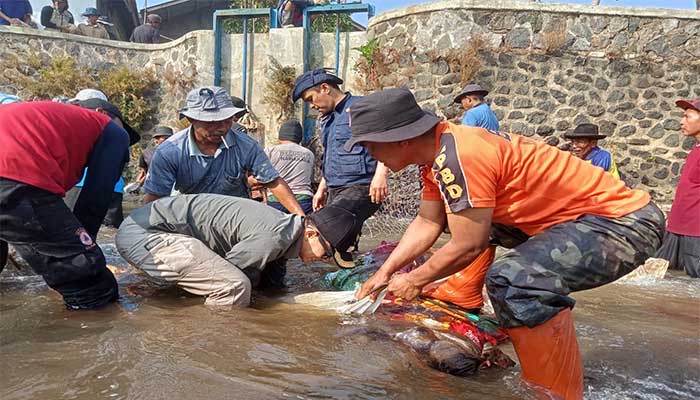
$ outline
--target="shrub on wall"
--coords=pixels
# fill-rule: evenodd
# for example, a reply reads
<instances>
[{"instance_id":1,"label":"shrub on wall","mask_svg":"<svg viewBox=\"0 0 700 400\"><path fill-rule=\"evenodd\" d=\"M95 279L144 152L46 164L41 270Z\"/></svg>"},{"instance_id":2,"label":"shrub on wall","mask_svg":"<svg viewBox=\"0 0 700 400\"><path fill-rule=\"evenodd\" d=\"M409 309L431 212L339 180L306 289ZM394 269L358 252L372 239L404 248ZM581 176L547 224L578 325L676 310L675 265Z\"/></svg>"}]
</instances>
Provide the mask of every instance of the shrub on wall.
<instances>
[{"instance_id":1,"label":"shrub on wall","mask_svg":"<svg viewBox=\"0 0 700 400\"><path fill-rule=\"evenodd\" d=\"M278 121L294 118L296 108L291 98L296 76L296 69L292 66L283 66L274 58L270 56L270 61L268 79L265 88L265 94L263 98L263 103L269 105L277 116Z\"/></svg>"},{"instance_id":2,"label":"shrub on wall","mask_svg":"<svg viewBox=\"0 0 700 400\"><path fill-rule=\"evenodd\" d=\"M134 71L124 66L102 72L98 75L99 88L106 94L110 101L119 107L122 113L129 123L136 129L142 128L145 122L150 120L155 111L154 105L147 100L153 94L158 82L153 71L149 69L138 71Z\"/></svg>"}]
</instances>

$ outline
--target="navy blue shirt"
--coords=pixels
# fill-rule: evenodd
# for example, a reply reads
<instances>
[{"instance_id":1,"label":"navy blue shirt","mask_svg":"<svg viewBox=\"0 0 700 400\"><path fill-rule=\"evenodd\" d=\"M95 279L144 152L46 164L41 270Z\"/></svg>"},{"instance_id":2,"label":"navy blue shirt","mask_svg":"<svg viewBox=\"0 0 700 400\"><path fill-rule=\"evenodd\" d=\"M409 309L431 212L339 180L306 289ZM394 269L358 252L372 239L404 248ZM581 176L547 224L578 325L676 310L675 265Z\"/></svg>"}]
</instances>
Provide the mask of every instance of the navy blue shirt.
<instances>
[{"instance_id":1,"label":"navy blue shirt","mask_svg":"<svg viewBox=\"0 0 700 400\"><path fill-rule=\"evenodd\" d=\"M495 132L499 132L499 122L496 116L490 108L488 104L482 103L466 111L462 120L462 125L476 127L481 127Z\"/></svg>"},{"instance_id":2,"label":"navy blue shirt","mask_svg":"<svg viewBox=\"0 0 700 400\"><path fill-rule=\"evenodd\" d=\"M32 14L33 11L30 2L27 0L0 0L0 9L7 17L12 18L16 18L23 21L26 14ZM9 25L9 22L3 19L0 19L0 25Z\"/></svg>"},{"instance_id":3,"label":"navy blue shirt","mask_svg":"<svg viewBox=\"0 0 700 400\"><path fill-rule=\"evenodd\" d=\"M362 98L347 93L346 97L338 104L332 112L324 116L322 120L321 133L324 150L322 170L329 188L366 184L370 184L376 169L377 161L370 156L364 146L354 146L350 152L343 149L344 145L351 135L349 112L349 107L354 103Z\"/></svg>"},{"instance_id":4,"label":"navy blue shirt","mask_svg":"<svg viewBox=\"0 0 700 400\"><path fill-rule=\"evenodd\" d=\"M248 198L249 194L247 178L249 173L264 185L279 178L279 174L263 151L262 147L239 126L235 126L224 137L215 155L211 156L203 154L192 138L191 127L177 133L157 147L148 170L148 175L144 185L144 192L163 197L170 195L173 188L183 194L212 193Z\"/></svg>"}]
</instances>

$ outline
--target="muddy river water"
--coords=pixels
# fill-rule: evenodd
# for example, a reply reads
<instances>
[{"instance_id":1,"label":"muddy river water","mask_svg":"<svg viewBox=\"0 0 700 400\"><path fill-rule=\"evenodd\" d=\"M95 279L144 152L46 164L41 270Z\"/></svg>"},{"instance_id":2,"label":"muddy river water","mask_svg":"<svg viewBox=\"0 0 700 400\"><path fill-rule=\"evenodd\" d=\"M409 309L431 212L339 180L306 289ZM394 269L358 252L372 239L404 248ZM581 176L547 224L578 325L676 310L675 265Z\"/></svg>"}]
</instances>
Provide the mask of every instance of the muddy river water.
<instances>
[{"instance_id":1,"label":"muddy river water","mask_svg":"<svg viewBox=\"0 0 700 400\"><path fill-rule=\"evenodd\" d=\"M41 278L4 272L0 277L0 399L388 399L513 399L530 397L518 383L517 370L489 370L469 379L442 374L422 364L410 350L397 344L350 334L353 325L380 323L375 319L352 319L302 305L286 304L279 299L286 293L257 296L253 308L222 312L205 308L201 298L189 297L174 289L156 289L139 283L138 275L128 274L121 277L122 301L101 311L67 312L58 294L46 288ZM700 283L675 272L661 281L611 285L573 295L578 302L574 312L585 369L586 399L700 399ZM290 261L287 294L313 291L322 275L332 269L321 264L305 267ZM107 254L113 254L113 247L106 245L115 232L106 229L102 242ZM111 264L120 264L119 258L108 257ZM505 344L504 351L513 355L512 348ZM365 240L365 248L377 244Z\"/></svg>"}]
</instances>

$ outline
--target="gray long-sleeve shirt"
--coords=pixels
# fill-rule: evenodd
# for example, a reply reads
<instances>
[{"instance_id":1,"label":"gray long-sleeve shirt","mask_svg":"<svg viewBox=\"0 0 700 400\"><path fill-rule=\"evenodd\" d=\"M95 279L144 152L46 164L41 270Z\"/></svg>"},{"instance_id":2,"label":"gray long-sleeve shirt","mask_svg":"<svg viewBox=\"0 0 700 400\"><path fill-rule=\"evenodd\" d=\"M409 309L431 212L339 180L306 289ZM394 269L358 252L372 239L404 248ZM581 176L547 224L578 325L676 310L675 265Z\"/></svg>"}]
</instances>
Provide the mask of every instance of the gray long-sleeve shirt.
<instances>
[{"instance_id":1,"label":"gray long-sleeve shirt","mask_svg":"<svg viewBox=\"0 0 700 400\"><path fill-rule=\"evenodd\" d=\"M291 214L285 214L266 205L252 200L230 196L211 194L193 194L162 198L132 212L130 216L136 223L145 229L176 233L193 237L201 241L212 250L239 268L255 267L261 270L270 262L280 258L294 258L299 256L304 225L303 217Z\"/></svg>"}]
</instances>

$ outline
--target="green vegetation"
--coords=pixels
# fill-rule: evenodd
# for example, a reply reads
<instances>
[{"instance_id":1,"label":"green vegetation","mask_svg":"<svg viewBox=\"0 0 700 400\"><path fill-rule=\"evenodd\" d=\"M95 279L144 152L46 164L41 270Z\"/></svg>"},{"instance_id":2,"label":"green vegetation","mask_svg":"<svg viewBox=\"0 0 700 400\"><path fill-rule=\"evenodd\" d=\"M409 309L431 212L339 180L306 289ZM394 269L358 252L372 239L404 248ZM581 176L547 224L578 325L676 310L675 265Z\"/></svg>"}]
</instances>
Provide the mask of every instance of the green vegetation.
<instances>
[{"instance_id":1,"label":"green vegetation","mask_svg":"<svg viewBox=\"0 0 700 400\"><path fill-rule=\"evenodd\" d=\"M348 14L338 15L330 15L320 15L313 18L311 26L313 32L334 32L338 23L342 32L352 31L354 26L351 18ZM276 8L278 0L231 0L231 9L242 8ZM249 19L248 32L264 33L269 31L269 22L267 17ZM241 19L236 18L223 21L224 30L228 33L243 33L243 23Z\"/></svg>"}]
</instances>

